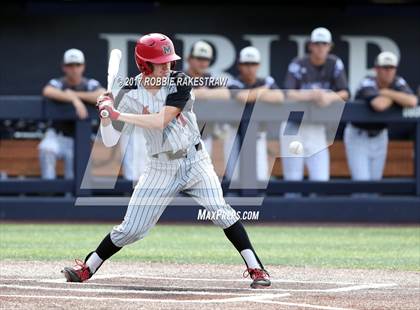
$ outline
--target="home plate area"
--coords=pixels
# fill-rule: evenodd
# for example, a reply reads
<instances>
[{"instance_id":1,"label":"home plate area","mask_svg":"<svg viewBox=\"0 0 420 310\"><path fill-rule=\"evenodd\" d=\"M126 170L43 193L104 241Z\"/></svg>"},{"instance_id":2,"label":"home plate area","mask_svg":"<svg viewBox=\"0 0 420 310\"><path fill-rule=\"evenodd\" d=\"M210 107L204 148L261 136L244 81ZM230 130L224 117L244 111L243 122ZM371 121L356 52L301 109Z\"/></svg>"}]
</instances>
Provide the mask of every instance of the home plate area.
<instances>
[{"instance_id":1,"label":"home plate area","mask_svg":"<svg viewBox=\"0 0 420 310\"><path fill-rule=\"evenodd\" d=\"M129 264L124 263L127 272L122 273L123 268L120 263L112 262L105 268L109 273L101 272L85 283L68 283L58 274L45 277L25 277L19 272L19 276L6 275L2 272L0 280L0 299L2 307L18 309L48 308L77 309L113 309L120 307L131 309L253 309L257 308L273 309L408 309L417 307L415 300L419 292L414 285L404 288L399 284L388 281L390 277L385 275L387 281L375 282L360 282L362 270L357 270L347 278L354 278L345 282L341 277L353 271L332 270L329 279L325 269L305 268L277 267L271 272L273 283L270 288L257 290L249 288L250 279L242 279L236 271L241 270L237 266L156 264L149 264L149 268L143 266L135 272L129 272ZM365 278L371 280L375 272L366 271ZM409 298L413 298L412 305ZM136 262L133 266L140 265ZM188 274L188 269L193 271Z\"/></svg>"}]
</instances>

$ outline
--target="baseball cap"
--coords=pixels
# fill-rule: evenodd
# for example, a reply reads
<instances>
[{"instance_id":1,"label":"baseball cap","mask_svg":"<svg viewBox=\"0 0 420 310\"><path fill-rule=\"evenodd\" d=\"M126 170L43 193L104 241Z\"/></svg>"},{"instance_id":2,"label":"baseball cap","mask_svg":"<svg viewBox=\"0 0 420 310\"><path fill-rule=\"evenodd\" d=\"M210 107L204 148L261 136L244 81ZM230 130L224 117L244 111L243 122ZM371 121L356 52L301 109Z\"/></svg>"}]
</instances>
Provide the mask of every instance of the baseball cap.
<instances>
[{"instance_id":1,"label":"baseball cap","mask_svg":"<svg viewBox=\"0 0 420 310\"><path fill-rule=\"evenodd\" d=\"M315 43L316 42L331 43L332 41L332 37L331 32L327 29L323 27L319 27L315 29L314 29L311 34L310 41Z\"/></svg>"},{"instance_id":2,"label":"baseball cap","mask_svg":"<svg viewBox=\"0 0 420 310\"><path fill-rule=\"evenodd\" d=\"M386 52L381 52L377 57L375 63L376 66L381 67L389 66L396 67L398 66L398 59L396 55L394 53L385 51Z\"/></svg>"},{"instance_id":3,"label":"baseball cap","mask_svg":"<svg viewBox=\"0 0 420 310\"><path fill-rule=\"evenodd\" d=\"M80 64L84 64L85 62L85 60L83 52L77 49L73 49L75 48L71 49L70 49L65 52L63 58L63 62L65 65L70 64L76 63Z\"/></svg>"},{"instance_id":4,"label":"baseball cap","mask_svg":"<svg viewBox=\"0 0 420 310\"><path fill-rule=\"evenodd\" d=\"M190 56L191 57L202 58L211 60L213 57L213 49L211 46L211 45L204 41L198 41L194 43L191 49Z\"/></svg>"},{"instance_id":5,"label":"baseball cap","mask_svg":"<svg viewBox=\"0 0 420 310\"><path fill-rule=\"evenodd\" d=\"M260 53L257 48L256 48L252 46L249 46L244 48L240 51L239 58L239 63L256 63L256 64L260 63L261 59L261 57Z\"/></svg>"}]
</instances>

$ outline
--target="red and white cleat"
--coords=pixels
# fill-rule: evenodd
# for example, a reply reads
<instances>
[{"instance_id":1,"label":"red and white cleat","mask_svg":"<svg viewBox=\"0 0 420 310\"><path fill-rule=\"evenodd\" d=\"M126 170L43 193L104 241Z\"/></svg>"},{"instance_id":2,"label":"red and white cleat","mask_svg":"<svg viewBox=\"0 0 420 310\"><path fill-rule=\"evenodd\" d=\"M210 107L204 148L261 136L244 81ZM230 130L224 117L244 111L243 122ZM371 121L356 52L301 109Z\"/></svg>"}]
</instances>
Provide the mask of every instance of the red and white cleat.
<instances>
[{"instance_id":1,"label":"red and white cleat","mask_svg":"<svg viewBox=\"0 0 420 310\"><path fill-rule=\"evenodd\" d=\"M253 281L250 286L250 287L255 289L260 288L266 288L270 286L271 284L270 277L267 271L263 269L255 268L249 268L244 272L243 276L246 277L250 276L250 277Z\"/></svg>"},{"instance_id":2,"label":"red and white cleat","mask_svg":"<svg viewBox=\"0 0 420 310\"><path fill-rule=\"evenodd\" d=\"M85 263L78 259L75 260L76 264L74 267L66 267L61 271L64 275L67 280L67 282L83 282L89 279L93 274L91 273L89 268Z\"/></svg>"}]
</instances>

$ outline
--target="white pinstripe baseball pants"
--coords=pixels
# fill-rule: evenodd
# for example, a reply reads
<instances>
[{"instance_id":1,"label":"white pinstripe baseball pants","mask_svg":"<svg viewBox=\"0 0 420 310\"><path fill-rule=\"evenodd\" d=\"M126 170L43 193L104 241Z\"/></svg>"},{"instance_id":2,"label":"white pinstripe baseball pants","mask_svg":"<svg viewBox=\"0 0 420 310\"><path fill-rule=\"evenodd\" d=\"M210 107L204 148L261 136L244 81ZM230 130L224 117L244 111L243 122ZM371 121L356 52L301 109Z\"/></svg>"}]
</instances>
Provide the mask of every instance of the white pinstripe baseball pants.
<instances>
[{"instance_id":1,"label":"white pinstripe baseball pants","mask_svg":"<svg viewBox=\"0 0 420 310\"><path fill-rule=\"evenodd\" d=\"M151 158L148 163L145 171L141 176L138 183L135 188L129 203L123 222L119 225L114 227L111 233L111 240L117 247L122 247L145 237L149 231L157 222L167 206L176 195L182 191L194 198L197 202L211 212L216 212L219 216L212 222L224 229L232 225L239 219L236 215L233 208L225 202L219 180L215 172L208 154L204 147L200 151L196 151L194 147L188 153L186 158L164 161L159 159Z\"/></svg>"}]
</instances>

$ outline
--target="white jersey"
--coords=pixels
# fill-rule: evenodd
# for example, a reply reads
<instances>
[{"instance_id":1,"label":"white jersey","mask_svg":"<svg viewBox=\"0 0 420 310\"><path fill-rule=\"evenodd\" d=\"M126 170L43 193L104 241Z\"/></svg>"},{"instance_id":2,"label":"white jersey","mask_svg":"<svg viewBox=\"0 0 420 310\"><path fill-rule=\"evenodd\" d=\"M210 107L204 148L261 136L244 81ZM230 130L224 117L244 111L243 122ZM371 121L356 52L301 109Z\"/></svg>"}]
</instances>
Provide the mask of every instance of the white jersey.
<instances>
[{"instance_id":1,"label":"white jersey","mask_svg":"<svg viewBox=\"0 0 420 310\"><path fill-rule=\"evenodd\" d=\"M143 129L147 150L149 156L164 152L170 152L175 153L181 150L186 150L200 142L200 133L193 108L194 98L192 87L183 82L188 78L183 72L172 71L170 74L173 83L168 83L162 86L157 93L153 94L142 86L141 83L133 83L134 85L124 87L116 99L116 107L118 111L123 112L137 114L145 114L158 113L166 106L174 106L181 109L181 113L168 124L163 130L159 129ZM128 131L132 131L133 125L125 124L123 130ZM141 75L135 78L140 79ZM122 126L115 126L117 129Z\"/></svg>"}]
</instances>

